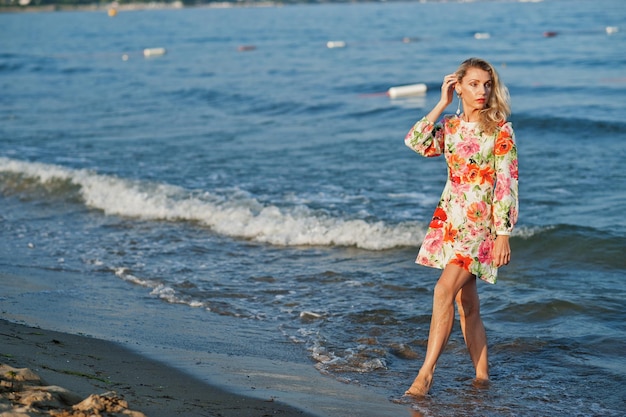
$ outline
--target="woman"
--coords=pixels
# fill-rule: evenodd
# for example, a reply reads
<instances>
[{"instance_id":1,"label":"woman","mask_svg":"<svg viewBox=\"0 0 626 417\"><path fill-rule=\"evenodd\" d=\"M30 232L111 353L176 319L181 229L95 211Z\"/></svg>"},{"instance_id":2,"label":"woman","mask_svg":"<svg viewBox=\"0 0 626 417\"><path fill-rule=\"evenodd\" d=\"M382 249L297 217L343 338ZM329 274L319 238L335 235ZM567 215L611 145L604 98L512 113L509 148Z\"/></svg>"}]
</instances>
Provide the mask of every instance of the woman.
<instances>
[{"instance_id":1,"label":"woman","mask_svg":"<svg viewBox=\"0 0 626 417\"><path fill-rule=\"evenodd\" d=\"M508 89L501 83L494 67L482 59L472 58L462 63L456 72L445 76L439 102L427 116L417 122L404 139L406 145L423 156L432 157L444 154L448 165L448 178L443 192L415 262L443 270L434 290L433 307L427 350L423 365L406 395L418 397L426 395L431 387L436 363L447 342L453 326L455 299L458 308L463 335L475 368L477 382L488 382L489 376L486 333L481 319L476 277L492 284L496 282L498 267L508 264L510 260L509 236L517 220L518 188L517 152L512 127L506 120L510 113ZM439 117L452 101L455 91L460 101L456 115L445 116L438 122Z\"/></svg>"}]
</instances>

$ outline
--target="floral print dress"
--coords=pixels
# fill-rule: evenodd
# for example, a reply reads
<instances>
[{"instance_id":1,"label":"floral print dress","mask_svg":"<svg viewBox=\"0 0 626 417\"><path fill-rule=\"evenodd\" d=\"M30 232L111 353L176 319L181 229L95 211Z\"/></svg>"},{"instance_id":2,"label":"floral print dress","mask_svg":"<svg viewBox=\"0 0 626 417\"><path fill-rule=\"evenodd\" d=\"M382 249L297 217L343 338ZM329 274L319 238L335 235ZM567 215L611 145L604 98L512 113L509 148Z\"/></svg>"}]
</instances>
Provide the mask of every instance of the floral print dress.
<instances>
[{"instance_id":1,"label":"floral print dress","mask_svg":"<svg viewBox=\"0 0 626 417\"><path fill-rule=\"evenodd\" d=\"M477 123L465 122L457 116L446 116L436 124L424 118L418 121L405 137L405 144L418 153L427 157L444 155L448 166L448 178L438 205L435 211L415 263L442 269L450 263L458 265L486 282L495 283L497 278L497 269L494 265L492 254L496 235L511 233L518 217L518 173L517 150L511 123L502 123L494 134L488 135L479 130Z\"/></svg>"}]
</instances>

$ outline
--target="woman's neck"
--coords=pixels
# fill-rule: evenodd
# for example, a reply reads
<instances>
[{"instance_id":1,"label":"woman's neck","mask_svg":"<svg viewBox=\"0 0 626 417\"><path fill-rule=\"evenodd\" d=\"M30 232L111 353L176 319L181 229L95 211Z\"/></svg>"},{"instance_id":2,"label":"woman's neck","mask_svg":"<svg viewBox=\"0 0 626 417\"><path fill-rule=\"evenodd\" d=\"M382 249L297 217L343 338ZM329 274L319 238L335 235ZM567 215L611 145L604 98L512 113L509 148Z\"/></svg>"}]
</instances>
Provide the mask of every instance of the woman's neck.
<instances>
[{"instance_id":1,"label":"woman's neck","mask_svg":"<svg viewBox=\"0 0 626 417\"><path fill-rule=\"evenodd\" d=\"M463 121L470 123L474 123L479 121L480 117L480 111L476 109L472 109L469 113L464 111L460 116Z\"/></svg>"},{"instance_id":2,"label":"woman's neck","mask_svg":"<svg viewBox=\"0 0 626 417\"><path fill-rule=\"evenodd\" d=\"M464 113L459 116L461 119L463 121L467 123L474 123L478 122L478 120L477 118L473 118L469 117Z\"/></svg>"}]
</instances>

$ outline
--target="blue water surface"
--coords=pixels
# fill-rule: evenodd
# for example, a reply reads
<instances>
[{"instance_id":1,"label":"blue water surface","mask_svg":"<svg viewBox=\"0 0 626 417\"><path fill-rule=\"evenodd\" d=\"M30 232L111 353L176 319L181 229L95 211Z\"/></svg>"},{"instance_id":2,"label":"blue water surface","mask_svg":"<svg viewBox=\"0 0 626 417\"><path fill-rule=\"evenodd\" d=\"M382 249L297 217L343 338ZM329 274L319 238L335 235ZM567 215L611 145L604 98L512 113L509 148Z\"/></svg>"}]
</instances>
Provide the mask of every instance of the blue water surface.
<instances>
[{"instance_id":1,"label":"blue water surface","mask_svg":"<svg viewBox=\"0 0 626 417\"><path fill-rule=\"evenodd\" d=\"M404 134L438 101L441 80L470 55L492 61L510 90L520 158L520 221L512 239L513 263L502 271L497 286L480 285L484 317L490 340L493 386L486 391L471 389L472 365L457 329L441 360L432 397L415 408L425 415L454 416L469 409L482 416L584 415L617 416L624 411L626 318L623 312L626 230L622 208L626 204L624 162L626 70L626 11L621 0L544 2L415 2L121 11L112 19L103 11L0 14L0 223L3 239L0 263L5 271L58 271L88 276L97 284L63 290L57 297L108 297L141 308L188 311L197 325L217 315L240 323L257 322L263 348L241 347L241 354L296 356L333 378L366 387L389 398L398 398L416 374L426 346L432 289L438 272L412 263L446 178L443 160L425 160L403 146ZM37 307L25 317L23 301L6 295L5 315L66 330L113 338L96 324L96 312L69 320L40 292ZM151 343L176 343L197 349L203 339L172 328L166 340L145 330ZM425 82L429 91L423 96L391 99L385 94L390 87ZM145 48L165 48L165 55L144 57ZM328 41L345 42L345 48L328 48Z\"/></svg>"}]
</instances>

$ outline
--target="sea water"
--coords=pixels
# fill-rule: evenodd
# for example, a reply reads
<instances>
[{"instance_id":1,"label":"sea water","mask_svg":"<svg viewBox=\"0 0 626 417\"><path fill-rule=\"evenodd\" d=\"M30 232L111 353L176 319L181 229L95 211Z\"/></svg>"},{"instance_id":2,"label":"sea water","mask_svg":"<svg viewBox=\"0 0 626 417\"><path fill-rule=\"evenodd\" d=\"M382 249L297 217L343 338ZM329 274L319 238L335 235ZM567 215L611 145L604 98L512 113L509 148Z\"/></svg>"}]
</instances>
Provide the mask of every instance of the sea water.
<instances>
[{"instance_id":1,"label":"sea water","mask_svg":"<svg viewBox=\"0 0 626 417\"><path fill-rule=\"evenodd\" d=\"M15 276L65 276L61 285L33 287L27 296L11 293L9 280L0 294L3 317L135 343L171 343L185 349L298 360L323 374L392 399L400 397L415 376L425 352L433 287L439 272L412 263L446 179L443 160L421 158L403 145L404 134L437 102L442 79L468 57L479 56L492 62L509 88L520 160L520 221L512 237L512 263L501 270L497 285L479 284L483 317L489 338L492 385L485 390L472 387L473 369L457 324L439 364L432 395L414 407L424 415L540 416L615 416L625 414L626 352L625 274L626 138L626 9L621 0L545 2L394 3L301 5L279 7L122 11L113 19L104 12L0 14L0 217L2 270ZM390 87L425 82L429 91L422 96L391 99L384 94ZM211 322L224 319L230 324L233 337L246 329L254 343L229 341L229 335L211 333ZM164 56L144 57L145 48L166 48ZM147 316L161 317L166 329L149 327ZM188 329L206 328L206 335Z\"/></svg>"}]
</instances>

